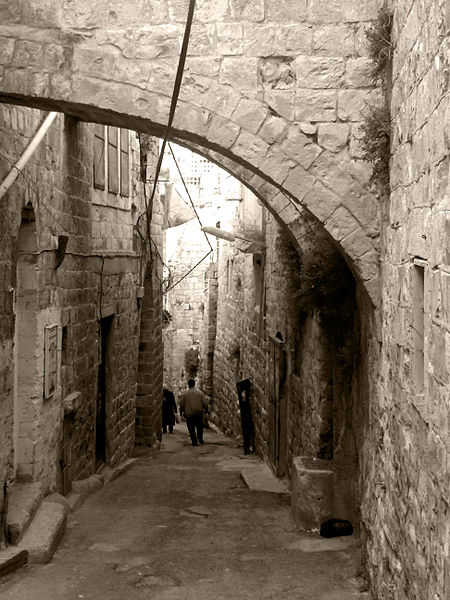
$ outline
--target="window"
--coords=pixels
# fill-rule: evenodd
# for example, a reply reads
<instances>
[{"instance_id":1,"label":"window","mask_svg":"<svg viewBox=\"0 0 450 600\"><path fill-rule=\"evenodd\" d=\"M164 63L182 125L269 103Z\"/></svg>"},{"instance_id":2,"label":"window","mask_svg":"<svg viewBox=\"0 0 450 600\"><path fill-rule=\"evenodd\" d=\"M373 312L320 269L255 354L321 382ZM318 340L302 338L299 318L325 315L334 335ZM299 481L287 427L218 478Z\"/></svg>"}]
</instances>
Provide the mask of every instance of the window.
<instances>
[{"instance_id":1,"label":"window","mask_svg":"<svg viewBox=\"0 0 450 600\"><path fill-rule=\"evenodd\" d=\"M412 364L412 372L414 392L419 395L424 393L424 266L416 263L413 267L413 313L412 317L413 321L412 326L413 331L412 340L413 351Z\"/></svg>"},{"instance_id":2,"label":"window","mask_svg":"<svg viewBox=\"0 0 450 600\"><path fill-rule=\"evenodd\" d=\"M234 260L230 259L227 260L226 281L226 292L227 294L231 293L232 287L233 276L234 266Z\"/></svg>"},{"instance_id":3,"label":"window","mask_svg":"<svg viewBox=\"0 0 450 600\"><path fill-rule=\"evenodd\" d=\"M128 198L129 194L130 181L129 174L129 134L128 130L120 129L120 141L121 139L120 148L120 194Z\"/></svg>"},{"instance_id":4,"label":"window","mask_svg":"<svg viewBox=\"0 0 450 600\"><path fill-rule=\"evenodd\" d=\"M263 287L263 262L261 254L253 254L253 282L254 298L254 302L253 306L255 307L261 305L261 298Z\"/></svg>"},{"instance_id":5,"label":"window","mask_svg":"<svg viewBox=\"0 0 450 600\"><path fill-rule=\"evenodd\" d=\"M108 191L115 194L119 193L119 181L118 158L118 128L108 126Z\"/></svg>"},{"instance_id":6,"label":"window","mask_svg":"<svg viewBox=\"0 0 450 600\"><path fill-rule=\"evenodd\" d=\"M94 133L94 187L101 190L105 190L107 180L107 191L113 194L119 194L124 197L130 196L130 162L129 139L129 131L110 126L106 127L99 124L95 124ZM106 151L106 161L105 158L105 149Z\"/></svg>"}]
</instances>

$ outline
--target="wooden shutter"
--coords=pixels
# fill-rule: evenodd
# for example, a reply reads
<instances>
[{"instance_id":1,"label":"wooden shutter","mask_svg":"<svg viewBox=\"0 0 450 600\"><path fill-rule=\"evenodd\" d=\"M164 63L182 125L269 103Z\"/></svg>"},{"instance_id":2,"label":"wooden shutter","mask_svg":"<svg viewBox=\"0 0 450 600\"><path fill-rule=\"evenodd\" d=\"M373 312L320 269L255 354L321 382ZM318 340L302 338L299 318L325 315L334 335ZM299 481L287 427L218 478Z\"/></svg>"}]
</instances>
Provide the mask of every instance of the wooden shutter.
<instances>
[{"instance_id":1,"label":"wooden shutter","mask_svg":"<svg viewBox=\"0 0 450 600\"><path fill-rule=\"evenodd\" d=\"M93 166L94 176L94 187L98 189L104 190L105 188L105 127L99 124L95 124L94 131L94 162Z\"/></svg>"},{"instance_id":2,"label":"wooden shutter","mask_svg":"<svg viewBox=\"0 0 450 600\"><path fill-rule=\"evenodd\" d=\"M109 192L116 194L119 192L119 183L118 160L118 130L116 127L108 126L108 188Z\"/></svg>"}]
</instances>

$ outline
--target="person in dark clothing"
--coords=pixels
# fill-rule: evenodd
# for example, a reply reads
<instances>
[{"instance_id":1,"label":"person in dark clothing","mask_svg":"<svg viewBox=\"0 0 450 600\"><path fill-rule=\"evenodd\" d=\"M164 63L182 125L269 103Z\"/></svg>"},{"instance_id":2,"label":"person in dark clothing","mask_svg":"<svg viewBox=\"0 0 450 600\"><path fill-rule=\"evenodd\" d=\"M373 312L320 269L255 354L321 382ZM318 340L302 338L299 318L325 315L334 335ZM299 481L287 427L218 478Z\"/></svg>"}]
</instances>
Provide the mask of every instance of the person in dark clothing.
<instances>
[{"instance_id":1,"label":"person in dark clothing","mask_svg":"<svg viewBox=\"0 0 450 600\"><path fill-rule=\"evenodd\" d=\"M184 414L186 418L186 422L193 447L199 444L197 443L203 444L203 414L208 411L208 403L205 395L199 390L195 389L195 381L192 379L188 379L188 389L180 395L180 414Z\"/></svg>"},{"instance_id":2,"label":"person in dark clothing","mask_svg":"<svg viewBox=\"0 0 450 600\"><path fill-rule=\"evenodd\" d=\"M162 422L163 432L167 434L167 427L170 433L173 433L173 429L175 422L176 418L177 408L174 395L169 389L165 388L163 390L162 413Z\"/></svg>"}]
</instances>

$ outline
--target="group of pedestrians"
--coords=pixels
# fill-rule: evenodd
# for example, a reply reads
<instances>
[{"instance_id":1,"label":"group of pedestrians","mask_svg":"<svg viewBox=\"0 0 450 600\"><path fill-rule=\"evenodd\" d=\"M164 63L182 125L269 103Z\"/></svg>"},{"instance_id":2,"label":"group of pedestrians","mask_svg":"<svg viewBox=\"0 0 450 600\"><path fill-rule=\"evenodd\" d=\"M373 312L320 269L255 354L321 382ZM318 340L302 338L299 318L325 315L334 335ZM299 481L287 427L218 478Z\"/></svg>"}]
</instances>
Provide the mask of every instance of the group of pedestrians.
<instances>
[{"instance_id":1,"label":"group of pedestrians","mask_svg":"<svg viewBox=\"0 0 450 600\"><path fill-rule=\"evenodd\" d=\"M183 392L180 396L179 409L180 415L186 417L186 423L192 445L196 446L204 443L203 436L203 420L204 416L208 411L208 402L204 393L195 388L195 379L188 379L188 389ZM174 395L169 389L163 388L162 419L163 432L167 434L167 430L173 434L173 428L177 419L177 407Z\"/></svg>"}]
</instances>

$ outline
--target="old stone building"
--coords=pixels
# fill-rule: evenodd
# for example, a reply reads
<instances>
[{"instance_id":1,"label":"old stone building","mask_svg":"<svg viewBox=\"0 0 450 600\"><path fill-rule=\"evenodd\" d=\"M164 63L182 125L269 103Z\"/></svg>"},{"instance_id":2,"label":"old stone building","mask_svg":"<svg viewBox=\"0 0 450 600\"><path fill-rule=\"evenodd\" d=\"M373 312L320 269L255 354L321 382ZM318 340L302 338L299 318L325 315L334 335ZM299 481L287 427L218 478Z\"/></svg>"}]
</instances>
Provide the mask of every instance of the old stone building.
<instances>
[{"instance_id":1,"label":"old stone building","mask_svg":"<svg viewBox=\"0 0 450 600\"><path fill-rule=\"evenodd\" d=\"M213 359L207 349L206 330L209 289L209 273L214 271L214 266L217 262L218 247L215 240L202 231L202 226L233 223L242 188L240 183L217 166L199 155L175 145L171 145L171 149L164 161L166 182L163 198L165 214L164 226L165 234L165 284L164 305L166 322L164 329L164 371L165 383L177 394L185 388L190 364L193 368L190 375L200 376L202 387L208 395L212 390L212 368L206 364ZM199 355L203 358L200 365Z\"/></svg>"},{"instance_id":2,"label":"old stone building","mask_svg":"<svg viewBox=\"0 0 450 600\"><path fill-rule=\"evenodd\" d=\"M141 149L137 135L129 130L84 123L63 115L57 115L18 178L1 198L1 267L3 286L2 318L0 482L11 508L20 489L28 485L38 499L53 490L67 495L73 480L85 478L100 469L103 464L115 465L129 456L135 440L135 405L142 296L152 270L148 263L145 229L137 222L146 215L141 172ZM2 140L0 165L3 179L29 144L46 115L37 110L2 105L0 119ZM149 148L145 155L152 161L154 154ZM158 336L153 328L150 340ZM157 240L155 225L152 237Z\"/></svg>"},{"instance_id":3,"label":"old stone building","mask_svg":"<svg viewBox=\"0 0 450 600\"><path fill-rule=\"evenodd\" d=\"M218 314L236 315L228 330L217 330L215 360L228 365L223 384L234 390L236 378L250 379L256 401L254 418L257 448L281 471L294 474L301 456L329 461L334 500L344 498L345 505L333 507L358 521L372 598L407 600L448 598L450 575L449 540L449 314L448 197L450 98L448 86L450 10L446 0L366 0L358 4L347 0L248 0L197 0L185 71L170 137L226 168L250 188L266 209L265 259L259 264L253 253L236 253L227 284L236 288L219 299ZM0 32L0 90L2 102L62 111L72 134L86 126L69 127L75 118L163 136L166 131L188 0L83 2L19 0L2 4ZM3 280L5 327L3 346L7 375L3 379L7 400L0 405L6 433L11 439L13 325L10 270ZM109 275L107 260L92 258L92 283L75 304L98 332L97 318L85 308L116 288L98 284ZM144 359L141 367L142 432L151 442L157 408L150 403L154 377L162 377L162 368ZM71 216L65 226L78 253L89 253L80 230L91 222L71 193L69 177L67 204ZM45 262L64 241L39 240L40 275L45 282L76 263L70 252L57 270ZM52 285L48 284L39 300L41 325L59 323L64 348L64 304L50 302ZM367 141L390 159L381 189L370 181L372 166L362 159ZM18 235L24 202L8 198L6 234ZM33 248L33 215L27 210L18 244L25 256ZM224 426L238 426L236 405L218 403L217 412ZM49 176L64 153L49 154L41 159ZM366 29L380 30L378 52L368 49ZM149 296L148 321L157 320L157 294ZM328 282L314 287L310 303L305 285L316 277ZM158 346L141 341L141 348L157 361ZM244 274L262 294L247 294L242 284ZM73 375L95 379L81 350L85 366ZM28 280L29 261L18 265L19 281ZM43 409L62 413L61 403L42 402ZM298 260L305 281L288 270ZM376 130L390 134L390 145L375 135ZM43 219L33 203L37 232ZM230 348L231 336L240 335L239 348ZM129 443L119 436L113 454ZM371 106L380 107L380 119L373 121ZM9 270L14 262L8 256L4 267ZM315 264L323 252L327 264ZM81 420L80 429L89 430L88 421ZM5 469L11 451L1 459ZM122 399L129 397L125 380ZM256 286L258 272L265 280Z\"/></svg>"}]
</instances>

